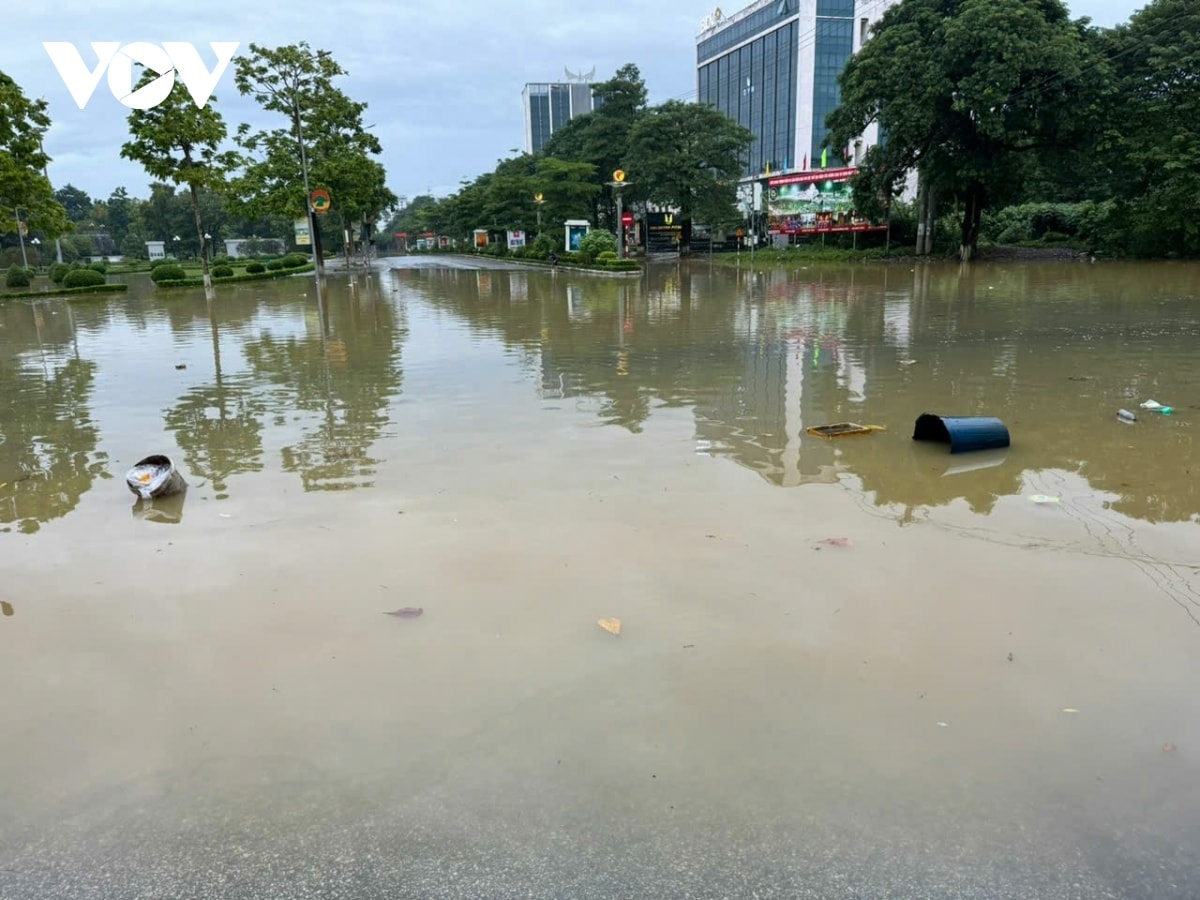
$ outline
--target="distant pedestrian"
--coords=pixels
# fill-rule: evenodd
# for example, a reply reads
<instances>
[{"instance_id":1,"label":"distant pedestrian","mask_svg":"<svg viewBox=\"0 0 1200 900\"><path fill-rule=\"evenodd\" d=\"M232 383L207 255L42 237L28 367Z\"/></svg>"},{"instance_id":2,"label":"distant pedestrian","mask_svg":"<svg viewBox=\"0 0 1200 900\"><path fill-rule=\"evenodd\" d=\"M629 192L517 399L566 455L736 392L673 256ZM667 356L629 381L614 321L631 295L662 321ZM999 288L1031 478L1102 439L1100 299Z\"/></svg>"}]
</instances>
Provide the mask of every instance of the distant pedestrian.
<instances>
[{"instance_id":1,"label":"distant pedestrian","mask_svg":"<svg viewBox=\"0 0 1200 900\"><path fill-rule=\"evenodd\" d=\"M559 259L555 251L551 251L549 255L549 260L551 264L552 268L556 268L558 264Z\"/></svg>"}]
</instances>

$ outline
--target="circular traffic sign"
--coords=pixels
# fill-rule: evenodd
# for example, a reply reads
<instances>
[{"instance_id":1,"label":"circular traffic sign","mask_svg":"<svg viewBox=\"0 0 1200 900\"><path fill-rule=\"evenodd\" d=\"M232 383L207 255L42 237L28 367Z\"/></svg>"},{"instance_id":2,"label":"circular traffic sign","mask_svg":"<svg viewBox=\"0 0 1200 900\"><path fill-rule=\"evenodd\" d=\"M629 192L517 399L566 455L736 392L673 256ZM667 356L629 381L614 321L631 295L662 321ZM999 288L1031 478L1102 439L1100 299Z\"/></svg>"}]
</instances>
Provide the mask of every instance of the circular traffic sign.
<instances>
[{"instance_id":1,"label":"circular traffic sign","mask_svg":"<svg viewBox=\"0 0 1200 900\"><path fill-rule=\"evenodd\" d=\"M324 213L331 207L331 198L329 192L323 189L316 189L310 195L310 204L313 211L317 213Z\"/></svg>"},{"instance_id":2,"label":"circular traffic sign","mask_svg":"<svg viewBox=\"0 0 1200 900\"><path fill-rule=\"evenodd\" d=\"M627 227L634 225L634 217L633 213L627 211L622 213L621 220L623 225Z\"/></svg>"}]
</instances>

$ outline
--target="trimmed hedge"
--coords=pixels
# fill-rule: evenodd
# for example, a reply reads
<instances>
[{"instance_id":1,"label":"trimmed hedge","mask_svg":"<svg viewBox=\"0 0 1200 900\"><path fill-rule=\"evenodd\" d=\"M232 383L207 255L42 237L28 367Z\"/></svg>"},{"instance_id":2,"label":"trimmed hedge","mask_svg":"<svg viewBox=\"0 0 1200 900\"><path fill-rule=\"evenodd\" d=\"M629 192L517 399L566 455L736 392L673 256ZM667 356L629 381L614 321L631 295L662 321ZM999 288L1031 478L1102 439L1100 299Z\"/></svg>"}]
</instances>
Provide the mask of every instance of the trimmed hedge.
<instances>
[{"instance_id":1,"label":"trimmed hedge","mask_svg":"<svg viewBox=\"0 0 1200 900\"><path fill-rule=\"evenodd\" d=\"M228 278L234 276L234 271L232 267L228 265L216 265L211 272L213 278Z\"/></svg>"},{"instance_id":2,"label":"trimmed hedge","mask_svg":"<svg viewBox=\"0 0 1200 900\"><path fill-rule=\"evenodd\" d=\"M126 292L129 287L126 283L91 285L82 287L58 289L50 291L32 291L16 292L0 295L0 299L37 298L57 297L65 295L74 296L84 294L96 294Z\"/></svg>"},{"instance_id":3,"label":"trimmed hedge","mask_svg":"<svg viewBox=\"0 0 1200 900\"><path fill-rule=\"evenodd\" d=\"M105 275L91 268L80 268L69 271L63 279L63 287L68 288L75 288L96 286L105 284Z\"/></svg>"},{"instance_id":4,"label":"trimmed hedge","mask_svg":"<svg viewBox=\"0 0 1200 900\"><path fill-rule=\"evenodd\" d=\"M296 268L307 264L311 261L309 257L300 253L289 253L284 256L281 261L284 268Z\"/></svg>"},{"instance_id":5,"label":"trimmed hedge","mask_svg":"<svg viewBox=\"0 0 1200 900\"><path fill-rule=\"evenodd\" d=\"M51 281L56 284L61 284L66 275L71 269L69 264L56 262L50 266L48 274Z\"/></svg>"},{"instance_id":6,"label":"trimmed hedge","mask_svg":"<svg viewBox=\"0 0 1200 900\"><path fill-rule=\"evenodd\" d=\"M292 269L280 269L259 273L250 273L221 279L222 284L267 280L291 276L300 273L314 271L311 263L305 266ZM184 279L167 280L156 282L156 287L165 288L202 287L203 282L201 278L182 278Z\"/></svg>"},{"instance_id":7,"label":"trimmed hedge","mask_svg":"<svg viewBox=\"0 0 1200 900\"><path fill-rule=\"evenodd\" d=\"M18 288L31 286L31 271L20 266L14 265L8 269L5 282L7 288Z\"/></svg>"},{"instance_id":8,"label":"trimmed hedge","mask_svg":"<svg viewBox=\"0 0 1200 900\"><path fill-rule=\"evenodd\" d=\"M274 259L267 263L266 268L271 271L278 271L284 269L284 261L281 259Z\"/></svg>"},{"instance_id":9,"label":"trimmed hedge","mask_svg":"<svg viewBox=\"0 0 1200 900\"><path fill-rule=\"evenodd\" d=\"M264 273L266 271L266 267L263 263L256 261L249 263L246 267L246 274L256 275Z\"/></svg>"},{"instance_id":10,"label":"trimmed hedge","mask_svg":"<svg viewBox=\"0 0 1200 900\"><path fill-rule=\"evenodd\" d=\"M184 279L188 276L182 266L174 265L161 265L152 269L150 277L155 284L166 281L174 281Z\"/></svg>"}]
</instances>

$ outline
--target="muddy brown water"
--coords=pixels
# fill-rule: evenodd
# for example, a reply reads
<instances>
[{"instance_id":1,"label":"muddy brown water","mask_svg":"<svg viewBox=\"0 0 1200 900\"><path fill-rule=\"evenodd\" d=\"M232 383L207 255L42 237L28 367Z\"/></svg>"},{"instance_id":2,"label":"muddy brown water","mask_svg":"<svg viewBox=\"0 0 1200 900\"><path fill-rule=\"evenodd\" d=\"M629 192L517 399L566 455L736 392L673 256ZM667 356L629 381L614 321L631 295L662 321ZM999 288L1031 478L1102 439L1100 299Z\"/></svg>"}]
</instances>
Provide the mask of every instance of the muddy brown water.
<instances>
[{"instance_id":1,"label":"muddy brown water","mask_svg":"<svg viewBox=\"0 0 1200 900\"><path fill-rule=\"evenodd\" d=\"M320 307L308 277L225 289L211 308L197 291L157 295L143 278L120 300L0 304L0 897L187 896L1197 897L1195 850L1200 841L1200 267L1184 264L1032 264L759 270L666 264L630 280L466 262L393 260L369 277L331 276ZM910 440L919 413L999 416L1013 436L1009 450L965 455ZM151 452L172 456L191 486L183 498L140 504L123 483L125 469ZM848 421L885 427L869 436L817 439L805 427ZM1175 409L1169 417L1139 407L1150 398ZM411 606L420 618L380 615ZM619 636L596 622L619 617Z\"/></svg>"}]
</instances>

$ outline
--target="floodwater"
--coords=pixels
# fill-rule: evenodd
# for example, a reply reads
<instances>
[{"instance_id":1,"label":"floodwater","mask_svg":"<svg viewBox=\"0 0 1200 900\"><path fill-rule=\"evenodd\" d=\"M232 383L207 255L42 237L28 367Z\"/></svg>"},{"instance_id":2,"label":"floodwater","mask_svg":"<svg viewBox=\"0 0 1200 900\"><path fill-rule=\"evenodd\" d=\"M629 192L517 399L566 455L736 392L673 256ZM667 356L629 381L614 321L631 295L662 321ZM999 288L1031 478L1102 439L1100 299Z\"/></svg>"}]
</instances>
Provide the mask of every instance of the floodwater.
<instances>
[{"instance_id":1,"label":"floodwater","mask_svg":"<svg viewBox=\"0 0 1200 900\"><path fill-rule=\"evenodd\" d=\"M127 299L0 303L0 898L33 898L1193 898L1200 895L1200 457L1200 267L1182 264L1078 264L758 270L667 264L633 279L393 259L371 276L331 276L319 306L310 277L225 289L211 308L196 291L161 295L135 277ZM910 439L920 413L999 416L1013 436L1009 450L961 454ZM191 485L182 500L135 503L123 473L150 453L171 455ZM867 436L819 439L803 429L846 421L885 427ZM1168 416L1139 407L1150 398L1175 410ZM620 618L616 637L596 621Z\"/></svg>"}]
</instances>

